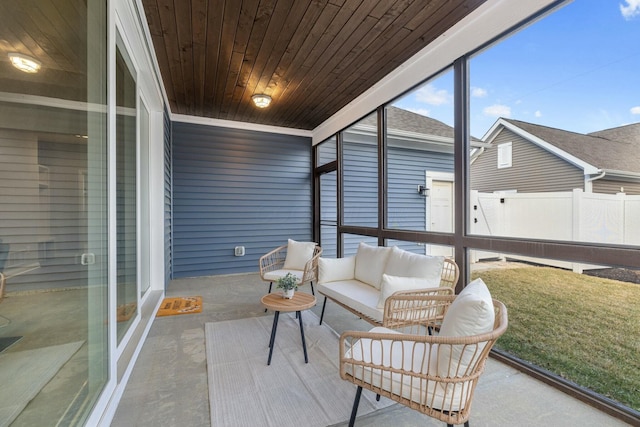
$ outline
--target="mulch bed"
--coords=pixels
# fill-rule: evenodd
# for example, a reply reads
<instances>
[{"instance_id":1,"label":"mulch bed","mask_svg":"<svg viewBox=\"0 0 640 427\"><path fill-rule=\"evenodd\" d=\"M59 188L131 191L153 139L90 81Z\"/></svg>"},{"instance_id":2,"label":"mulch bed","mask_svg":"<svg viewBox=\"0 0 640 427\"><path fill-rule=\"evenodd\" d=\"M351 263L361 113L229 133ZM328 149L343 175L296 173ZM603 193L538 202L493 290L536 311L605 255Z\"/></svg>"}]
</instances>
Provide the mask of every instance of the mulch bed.
<instances>
[{"instance_id":1,"label":"mulch bed","mask_svg":"<svg viewBox=\"0 0 640 427\"><path fill-rule=\"evenodd\" d=\"M608 269L585 270L582 274L598 277L627 282L638 284L640 284L640 270L621 268L606 268Z\"/></svg>"}]
</instances>

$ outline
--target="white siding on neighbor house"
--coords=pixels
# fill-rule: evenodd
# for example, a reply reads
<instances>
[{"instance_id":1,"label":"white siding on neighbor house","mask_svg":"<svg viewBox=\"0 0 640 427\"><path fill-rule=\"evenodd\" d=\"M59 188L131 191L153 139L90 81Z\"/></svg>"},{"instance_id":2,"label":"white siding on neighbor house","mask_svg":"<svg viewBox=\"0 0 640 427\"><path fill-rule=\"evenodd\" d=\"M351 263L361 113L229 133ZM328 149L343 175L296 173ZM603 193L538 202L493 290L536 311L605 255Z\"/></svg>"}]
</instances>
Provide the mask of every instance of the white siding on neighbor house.
<instances>
[{"instance_id":1,"label":"white siding on neighbor house","mask_svg":"<svg viewBox=\"0 0 640 427\"><path fill-rule=\"evenodd\" d=\"M568 191L578 188L584 188L584 176L582 170L530 142L508 130L503 129L497 137L492 141L492 145L486 149L471 165L471 189L485 192L516 190L520 192L535 192ZM499 144L512 142L512 166L499 169L497 156Z\"/></svg>"}]
</instances>

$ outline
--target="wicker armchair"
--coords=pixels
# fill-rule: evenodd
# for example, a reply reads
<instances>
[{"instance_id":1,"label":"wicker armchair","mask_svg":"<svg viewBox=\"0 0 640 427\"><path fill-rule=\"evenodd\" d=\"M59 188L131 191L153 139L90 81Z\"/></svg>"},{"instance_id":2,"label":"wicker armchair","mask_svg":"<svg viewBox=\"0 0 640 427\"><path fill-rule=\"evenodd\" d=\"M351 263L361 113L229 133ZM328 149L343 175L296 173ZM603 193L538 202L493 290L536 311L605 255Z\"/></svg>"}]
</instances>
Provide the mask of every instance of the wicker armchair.
<instances>
[{"instance_id":1,"label":"wicker armchair","mask_svg":"<svg viewBox=\"0 0 640 427\"><path fill-rule=\"evenodd\" d=\"M269 283L269 288L268 293L271 292L273 283L290 272L298 278L298 287L308 283L311 287L312 294L316 295L313 286L313 282L317 281L318 259L322 253L322 248L316 244L312 256L305 264L303 269L285 269L285 261L287 257L287 253L288 245L283 245L263 255L259 260L260 274L262 280Z\"/></svg>"},{"instance_id":2,"label":"wicker armchair","mask_svg":"<svg viewBox=\"0 0 640 427\"><path fill-rule=\"evenodd\" d=\"M349 426L354 426L360 395L363 388L388 398L450 425L468 423L474 391L490 351L497 339L506 331L508 322L506 307L499 301L493 299L493 329L486 333L468 336L431 336L428 331L439 328L447 311L455 299L456 295L392 295L385 303L384 327L376 327L368 332L347 331L340 337L340 377L358 386Z\"/></svg>"}]
</instances>

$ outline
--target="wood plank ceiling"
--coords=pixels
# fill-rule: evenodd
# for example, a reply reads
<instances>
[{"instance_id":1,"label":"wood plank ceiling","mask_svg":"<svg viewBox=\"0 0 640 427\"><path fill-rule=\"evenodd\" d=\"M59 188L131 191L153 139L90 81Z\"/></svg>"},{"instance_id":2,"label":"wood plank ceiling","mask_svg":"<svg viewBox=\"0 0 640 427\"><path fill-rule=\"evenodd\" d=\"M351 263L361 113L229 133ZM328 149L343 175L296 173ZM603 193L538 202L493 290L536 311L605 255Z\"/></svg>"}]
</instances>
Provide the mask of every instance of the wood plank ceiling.
<instances>
[{"instance_id":1,"label":"wood plank ceiling","mask_svg":"<svg viewBox=\"0 0 640 427\"><path fill-rule=\"evenodd\" d=\"M87 8L85 0L71 0L54 2L37 0L0 0L0 92L35 95L55 98L86 101L87 91L87 78L86 74L87 62L86 44L87 32ZM41 72L34 74L21 72L12 66L8 57L8 53L20 53L37 59L42 65Z\"/></svg>"},{"instance_id":2,"label":"wood plank ceiling","mask_svg":"<svg viewBox=\"0 0 640 427\"><path fill-rule=\"evenodd\" d=\"M311 130L316 127L486 1L481 0L150 0L142 0L172 113ZM258 93L269 94L274 100L266 110L253 107L251 96Z\"/></svg>"}]
</instances>

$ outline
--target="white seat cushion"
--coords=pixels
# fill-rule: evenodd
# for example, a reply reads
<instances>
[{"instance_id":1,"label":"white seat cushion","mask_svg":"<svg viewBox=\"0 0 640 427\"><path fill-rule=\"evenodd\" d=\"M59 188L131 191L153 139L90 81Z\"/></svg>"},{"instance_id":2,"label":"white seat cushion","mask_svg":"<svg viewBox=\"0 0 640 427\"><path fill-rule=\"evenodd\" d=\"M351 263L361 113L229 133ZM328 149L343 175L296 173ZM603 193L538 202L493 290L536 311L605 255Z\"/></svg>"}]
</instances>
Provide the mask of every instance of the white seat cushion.
<instances>
[{"instance_id":1,"label":"white seat cushion","mask_svg":"<svg viewBox=\"0 0 640 427\"><path fill-rule=\"evenodd\" d=\"M291 273L293 275L298 279L298 285L302 281L303 273L305 273L301 270L281 269L275 270L269 272L264 275L264 279L272 282L276 282L279 278L284 277L287 273Z\"/></svg>"},{"instance_id":2,"label":"white seat cushion","mask_svg":"<svg viewBox=\"0 0 640 427\"><path fill-rule=\"evenodd\" d=\"M287 253L283 268L285 269L304 270L306 264L313 256L316 244L315 242L298 242L288 238Z\"/></svg>"},{"instance_id":3,"label":"white seat cushion","mask_svg":"<svg viewBox=\"0 0 640 427\"><path fill-rule=\"evenodd\" d=\"M337 281L319 284L317 288L319 292L328 297L344 304L369 317L381 322L383 318L383 310L377 308L377 303L379 296L379 291L371 286L354 279L354 280Z\"/></svg>"},{"instance_id":4,"label":"white seat cushion","mask_svg":"<svg viewBox=\"0 0 640 427\"><path fill-rule=\"evenodd\" d=\"M462 398L467 391L469 386L468 382L459 383L455 387L451 385L445 388L436 381L398 373L393 373L374 368L356 366L355 373L347 363L347 372L357 378L415 402L437 409L452 411L457 411L463 408L466 402ZM383 366L436 376L438 371L437 364L438 345L433 345L428 348L426 344L409 341L401 340L402 334L383 327L374 327L370 332L394 335L398 337L398 341L362 339L355 342L351 349L347 351L346 356L359 360Z\"/></svg>"},{"instance_id":5,"label":"white seat cushion","mask_svg":"<svg viewBox=\"0 0 640 427\"><path fill-rule=\"evenodd\" d=\"M391 252L391 248L371 246L361 242L358 247L356 255L355 278L380 290L382 275L385 270L388 257Z\"/></svg>"}]
</instances>

